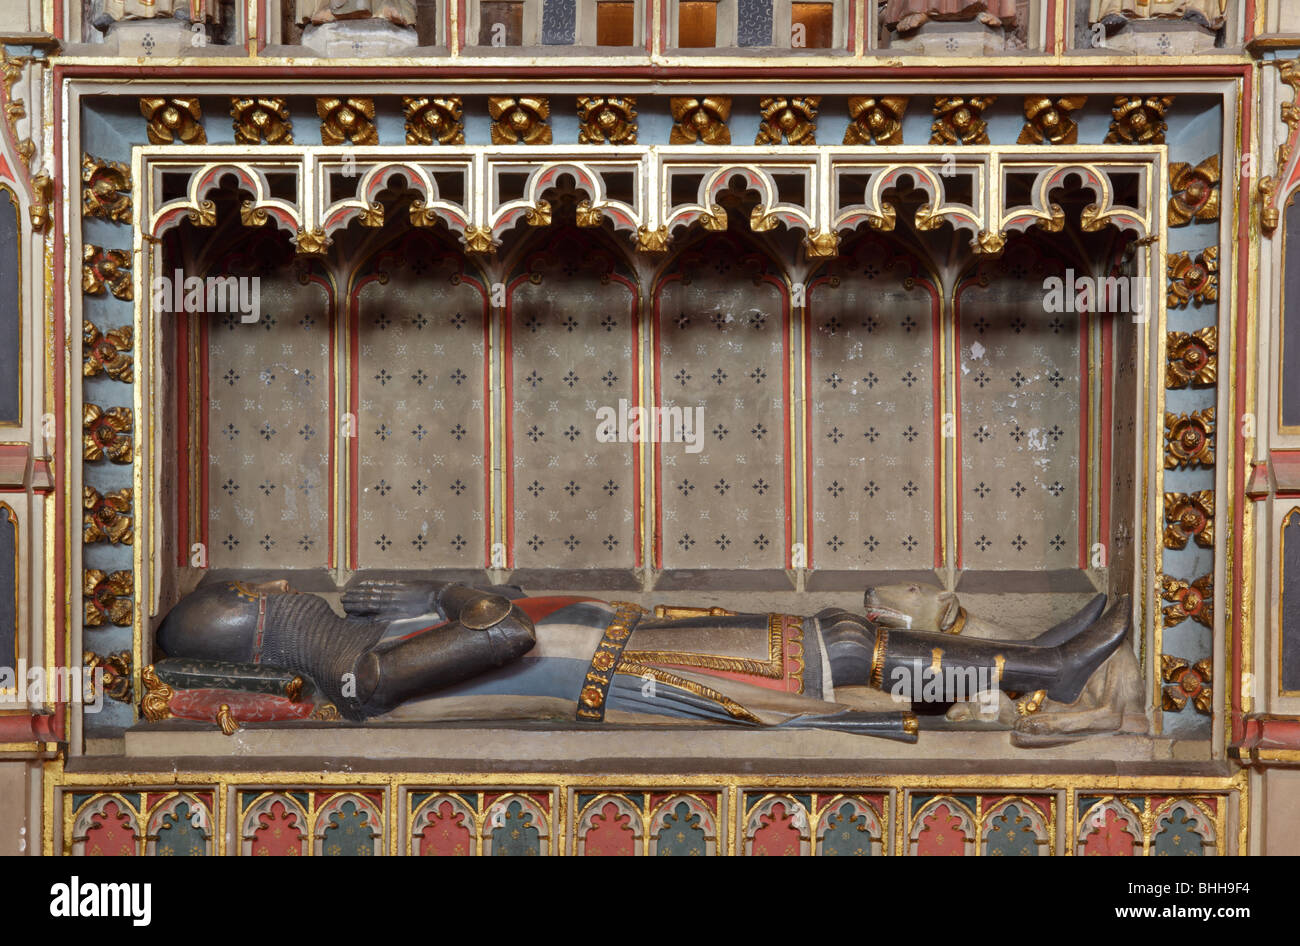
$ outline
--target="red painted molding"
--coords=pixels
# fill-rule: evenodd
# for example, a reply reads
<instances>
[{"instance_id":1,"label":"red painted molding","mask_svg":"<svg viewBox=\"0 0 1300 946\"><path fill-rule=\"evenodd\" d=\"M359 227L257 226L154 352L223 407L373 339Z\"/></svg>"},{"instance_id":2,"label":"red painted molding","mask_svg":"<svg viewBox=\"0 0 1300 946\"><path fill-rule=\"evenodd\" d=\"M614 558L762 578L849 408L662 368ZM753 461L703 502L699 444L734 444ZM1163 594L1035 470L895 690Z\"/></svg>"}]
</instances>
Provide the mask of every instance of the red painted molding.
<instances>
[{"instance_id":1,"label":"red painted molding","mask_svg":"<svg viewBox=\"0 0 1300 946\"><path fill-rule=\"evenodd\" d=\"M0 742L16 743L27 742L55 742L60 740L57 729L58 723L56 717L51 715L0 716Z\"/></svg>"},{"instance_id":2,"label":"red painted molding","mask_svg":"<svg viewBox=\"0 0 1300 946\"><path fill-rule=\"evenodd\" d=\"M853 65L763 65L761 70L751 66L697 65L660 66L650 63L622 66L556 65L475 65L474 57L430 58L428 65L376 65L372 71L354 64L306 66L278 62L268 63L254 57L230 65L116 65L61 63L54 65L56 83L63 78L105 78L117 76L174 80L188 78L250 78L285 80L312 79L342 79L354 82L378 79L408 78L426 80L513 79L537 81L559 79L717 80L762 78L777 81L796 79L935 79L940 71L943 79L995 80L1009 77L1059 80L1065 78L1167 79L1192 78L1249 78L1253 67L1247 63L1204 64L1172 66L1130 64L1097 66L1086 61L1021 65L1006 61L991 65L944 66L938 71L934 65L900 65L898 59L879 57Z\"/></svg>"},{"instance_id":3,"label":"red painted molding","mask_svg":"<svg viewBox=\"0 0 1300 946\"><path fill-rule=\"evenodd\" d=\"M1252 716L1240 719L1241 734L1229 745L1229 750L1245 763L1260 762L1300 764L1300 716L1264 715ZM1293 758L1290 753L1297 753Z\"/></svg>"}]
</instances>

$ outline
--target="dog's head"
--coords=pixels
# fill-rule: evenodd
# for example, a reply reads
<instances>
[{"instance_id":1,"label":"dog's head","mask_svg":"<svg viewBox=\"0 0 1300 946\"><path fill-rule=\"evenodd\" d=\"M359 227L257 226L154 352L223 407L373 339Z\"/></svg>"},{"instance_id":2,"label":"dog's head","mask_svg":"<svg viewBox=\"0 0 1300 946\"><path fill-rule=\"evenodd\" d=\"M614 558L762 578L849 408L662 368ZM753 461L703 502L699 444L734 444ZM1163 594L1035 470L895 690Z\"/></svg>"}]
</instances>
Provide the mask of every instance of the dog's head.
<instances>
[{"instance_id":1,"label":"dog's head","mask_svg":"<svg viewBox=\"0 0 1300 946\"><path fill-rule=\"evenodd\" d=\"M958 621L961 609L957 595L934 586L915 583L901 583L868 588L863 596L867 618L881 626L933 631L947 631Z\"/></svg>"}]
</instances>

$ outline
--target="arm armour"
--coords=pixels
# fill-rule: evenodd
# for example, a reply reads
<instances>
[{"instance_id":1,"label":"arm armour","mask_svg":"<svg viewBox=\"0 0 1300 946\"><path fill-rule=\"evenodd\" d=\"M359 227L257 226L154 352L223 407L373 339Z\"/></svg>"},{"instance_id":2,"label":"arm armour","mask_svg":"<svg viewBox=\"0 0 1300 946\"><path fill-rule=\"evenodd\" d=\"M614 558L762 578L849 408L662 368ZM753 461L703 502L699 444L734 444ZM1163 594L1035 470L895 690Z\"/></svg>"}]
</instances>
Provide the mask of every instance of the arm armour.
<instances>
[{"instance_id":1,"label":"arm armour","mask_svg":"<svg viewBox=\"0 0 1300 946\"><path fill-rule=\"evenodd\" d=\"M387 623L340 619L322 598L309 594L273 594L266 597L266 619L259 662L294 672L307 674L330 699L345 718L360 721L366 716L356 695L356 673L358 661L379 642ZM351 696L344 696L345 674L351 674Z\"/></svg>"}]
</instances>

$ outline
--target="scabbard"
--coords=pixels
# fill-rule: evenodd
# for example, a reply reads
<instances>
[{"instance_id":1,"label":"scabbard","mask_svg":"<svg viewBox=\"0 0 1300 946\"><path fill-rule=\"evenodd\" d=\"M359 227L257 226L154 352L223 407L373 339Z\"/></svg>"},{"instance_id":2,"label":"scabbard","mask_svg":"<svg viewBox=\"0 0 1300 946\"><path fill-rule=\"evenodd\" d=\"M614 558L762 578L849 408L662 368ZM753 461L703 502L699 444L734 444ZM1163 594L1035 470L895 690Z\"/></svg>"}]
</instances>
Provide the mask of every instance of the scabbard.
<instances>
[{"instance_id":1,"label":"scabbard","mask_svg":"<svg viewBox=\"0 0 1300 946\"><path fill-rule=\"evenodd\" d=\"M814 729L849 732L858 735L874 736L913 744L918 741L918 719L914 713L902 711L849 711L821 716L801 716L780 724L780 728Z\"/></svg>"}]
</instances>

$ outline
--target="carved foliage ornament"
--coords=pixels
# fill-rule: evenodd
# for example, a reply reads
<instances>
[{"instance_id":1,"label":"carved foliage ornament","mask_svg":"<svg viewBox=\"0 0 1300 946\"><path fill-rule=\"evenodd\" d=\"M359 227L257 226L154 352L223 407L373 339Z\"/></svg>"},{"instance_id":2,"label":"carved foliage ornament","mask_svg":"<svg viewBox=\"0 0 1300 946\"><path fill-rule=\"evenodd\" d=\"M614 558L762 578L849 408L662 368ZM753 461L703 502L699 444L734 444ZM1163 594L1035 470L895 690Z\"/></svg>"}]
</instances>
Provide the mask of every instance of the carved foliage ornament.
<instances>
[{"instance_id":1,"label":"carved foliage ornament","mask_svg":"<svg viewBox=\"0 0 1300 946\"><path fill-rule=\"evenodd\" d=\"M1165 627L1172 627L1189 618L1209 628L1213 628L1213 576L1208 574L1189 582L1167 576L1161 577L1161 594L1165 601L1172 602L1163 609L1163 619Z\"/></svg>"},{"instance_id":2,"label":"carved foliage ornament","mask_svg":"<svg viewBox=\"0 0 1300 946\"><path fill-rule=\"evenodd\" d=\"M140 113L147 119L147 135L151 144L170 144L178 142L185 144L199 145L208 143L201 121L201 112L198 98L192 97L144 97L139 100Z\"/></svg>"},{"instance_id":3,"label":"carved foliage ornament","mask_svg":"<svg viewBox=\"0 0 1300 946\"><path fill-rule=\"evenodd\" d=\"M1185 414L1165 413L1165 432L1166 438L1165 469L1212 467L1215 461L1214 434L1215 430L1214 407Z\"/></svg>"},{"instance_id":4,"label":"carved foliage ornament","mask_svg":"<svg viewBox=\"0 0 1300 946\"><path fill-rule=\"evenodd\" d=\"M846 130L843 141L844 145L902 145L902 120L909 101L908 97L902 96L867 97L857 96L848 99L850 123Z\"/></svg>"},{"instance_id":5,"label":"carved foliage ornament","mask_svg":"<svg viewBox=\"0 0 1300 946\"><path fill-rule=\"evenodd\" d=\"M32 56L12 57L3 53L3 82L5 90L5 99L4 112L12 133L20 159L29 166L35 151L35 144L31 138L19 139L17 121L27 116L24 100L14 96L14 86L20 78L24 66L37 61Z\"/></svg>"},{"instance_id":6,"label":"carved foliage ornament","mask_svg":"<svg viewBox=\"0 0 1300 946\"><path fill-rule=\"evenodd\" d=\"M761 119L755 141L756 145L787 143L791 145L815 145L815 139L817 111L820 103L820 96L780 97L762 98L759 103Z\"/></svg>"},{"instance_id":7,"label":"carved foliage ornament","mask_svg":"<svg viewBox=\"0 0 1300 946\"><path fill-rule=\"evenodd\" d=\"M435 140L441 145L460 145L465 144L462 102L460 97L412 97L403 97L406 143L410 145L432 145Z\"/></svg>"},{"instance_id":8,"label":"carved foliage ornament","mask_svg":"<svg viewBox=\"0 0 1300 946\"><path fill-rule=\"evenodd\" d=\"M292 126L290 114L284 97L231 97L231 113L236 144L253 145L265 142L272 145L293 144Z\"/></svg>"},{"instance_id":9,"label":"carved foliage ornament","mask_svg":"<svg viewBox=\"0 0 1300 946\"><path fill-rule=\"evenodd\" d=\"M1086 96L1072 96L1053 99L1047 96L1028 96L1024 101L1025 125L1018 138L1019 144L1077 144L1078 128L1072 114L1086 103Z\"/></svg>"},{"instance_id":10,"label":"carved foliage ornament","mask_svg":"<svg viewBox=\"0 0 1300 946\"><path fill-rule=\"evenodd\" d=\"M1220 209L1220 169L1219 156L1215 153L1194 167L1182 162L1171 163L1169 168L1171 196L1168 206L1168 221L1170 226L1183 226L1193 221L1218 221Z\"/></svg>"},{"instance_id":11,"label":"carved foliage ornament","mask_svg":"<svg viewBox=\"0 0 1300 946\"><path fill-rule=\"evenodd\" d=\"M838 255L840 240L838 233L818 231L806 237L803 244L807 258L828 258Z\"/></svg>"},{"instance_id":12,"label":"carved foliage ornament","mask_svg":"<svg viewBox=\"0 0 1300 946\"><path fill-rule=\"evenodd\" d=\"M998 232L984 231L979 234L976 239L972 241L972 247L978 255L990 258L1000 257L1005 248L1007 239L1005 232Z\"/></svg>"},{"instance_id":13,"label":"carved foliage ornament","mask_svg":"<svg viewBox=\"0 0 1300 946\"><path fill-rule=\"evenodd\" d=\"M1190 665L1185 659L1166 654L1161 654L1161 673L1163 682L1167 684L1162 690L1162 709L1169 711L1183 710L1190 700L1197 711L1210 716L1212 709L1212 662L1207 658Z\"/></svg>"},{"instance_id":14,"label":"carved foliage ornament","mask_svg":"<svg viewBox=\"0 0 1300 946\"><path fill-rule=\"evenodd\" d=\"M89 295L103 295L107 287L115 298L130 301L133 297L131 279L131 254L126 250L106 249L88 243L83 246L83 292Z\"/></svg>"},{"instance_id":15,"label":"carved foliage ornament","mask_svg":"<svg viewBox=\"0 0 1300 946\"><path fill-rule=\"evenodd\" d=\"M1218 246L1211 246L1200 252L1194 260L1187 251L1167 255L1168 306L1172 308L1185 308L1189 302L1212 302L1218 300Z\"/></svg>"},{"instance_id":16,"label":"carved foliage ornament","mask_svg":"<svg viewBox=\"0 0 1300 946\"><path fill-rule=\"evenodd\" d=\"M528 145L549 145L552 141L552 130L548 123L550 113L548 101L545 97L528 96L516 98L510 97L490 97L488 101L489 114L493 121L490 132L492 144L509 145L521 143Z\"/></svg>"},{"instance_id":17,"label":"carved foliage ornament","mask_svg":"<svg viewBox=\"0 0 1300 946\"><path fill-rule=\"evenodd\" d=\"M296 254L300 256L313 256L324 255L328 246L332 242L321 226L309 230L300 227L295 237Z\"/></svg>"},{"instance_id":18,"label":"carved foliage ornament","mask_svg":"<svg viewBox=\"0 0 1300 946\"><path fill-rule=\"evenodd\" d=\"M1166 387L1173 389L1211 386L1217 382L1217 326L1207 326L1192 333L1168 332L1167 345Z\"/></svg>"},{"instance_id":19,"label":"carved foliage ornament","mask_svg":"<svg viewBox=\"0 0 1300 946\"><path fill-rule=\"evenodd\" d=\"M82 164L83 200L83 216L91 218L102 218L121 223L129 223L131 215L131 200L132 180L129 168L124 164L117 162L107 162L85 153Z\"/></svg>"},{"instance_id":20,"label":"carved foliage ornament","mask_svg":"<svg viewBox=\"0 0 1300 946\"><path fill-rule=\"evenodd\" d=\"M117 626L130 626L133 614L133 607L130 599L133 594L133 576L130 570L116 571L110 574L98 569L85 569L83 575L84 625L88 627L101 627L110 622Z\"/></svg>"},{"instance_id":21,"label":"carved foliage ornament","mask_svg":"<svg viewBox=\"0 0 1300 946\"><path fill-rule=\"evenodd\" d=\"M933 105L934 119L932 125L931 144L988 144L987 122L982 118L982 112L996 101L996 96L974 96L970 97L936 96Z\"/></svg>"},{"instance_id":22,"label":"carved foliage ornament","mask_svg":"<svg viewBox=\"0 0 1300 946\"><path fill-rule=\"evenodd\" d=\"M1174 96L1121 96L1115 98L1112 110L1112 120L1104 143L1141 144L1164 144L1167 125L1164 119L1165 113L1174 100Z\"/></svg>"},{"instance_id":23,"label":"carved foliage ornament","mask_svg":"<svg viewBox=\"0 0 1300 946\"><path fill-rule=\"evenodd\" d=\"M83 373L85 377L95 377L102 373L113 379L127 383L133 383L133 361L129 353L133 346L133 327L123 326L103 333L89 320L83 320Z\"/></svg>"},{"instance_id":24,"label":"carved foliage ornament","mask_svg":"<svg viewBox=\"0 0 1300 946\"><path fill-rule=\"evenodd\" d=\"M1196 545L1206 548L1214 548L1214 492L1210 490L1202 490L1191 493L1164 493L1164 516L1167 524L1163 539L1164 547L1171 549L1184 549L1189 540L1195 539Z\"/></svg>"},{"instance_id":25,"label":"carved foliage ornament","mask_svg":"<svg viewBox=\"0 0 1300 946\"><path fill-rule=\"evenodd\" d=\"M702 98L672 98L670 104L671 113L675 123L670 132L669 144L689 144L700 141L708 145L724 145L732 143L728 123L731 111L731 98L727 96L710 96Z\"/></svg>"},{"instance_id":26,"label":"carved foliage ornament","mask_svg":"<svg viewBox=\"0 0 1300 946\"><path fill-rule=\"evenodd\" d=\"M132 659L130 651L122 651L116 654L102 655L86 650L83 655L84 666L93 669L103 669L102 685L104 693L111 698L120 702L128 703L132 702L131 689ZM96 694L87 694L87 698L94 699Z\"/></svg>"},{"instance_id":27,"label":"carved foliage ornament","mask_svg":"<svg viewBox=\"0 0 1300 946\"><path fill-rule=\"evenodd\" d=\"M28 210L32 228L34 232L42 232L52 219L51 203L53 191L53 181L50 175L43 172L32 178L32 200Z\"/></svg>"},{"instance_id":28,"label":"carved foliage ornament","mask_svg":"<svg viewBox=\"0 0 1300 946\"><path fill-rule=\"evenodd\" d=\"M669 242L669 231L665 224L656 229L651 229L643 226L639 228L637 234L636 249L641 252L652 253L663 253L667 251Z\"/></svg>"},{"instance_id":29,"label":"carved foliage ornament","mask_svg":"<svg viewBox=\"0 0 1300 946\"><path fill-rule=\"evenodd\" d=\"M375 107L372 98L352 98L322 97L316 99L317 113L321 121L320 130L322 144L333 146L349 142L355 145L377 145L379 141L376 127L374 123Z\"/></svg>"},{"instance_id":30,"label":"carved foliage ornament","mask_svg":"<svg viewBox=\"0 0 1300 946\"><path fill-rule=\"evenodd\" d=\"M467 252L477 254L490 254L495 252L499 242L493 239L490 228L485 226L481 227L469 226L464 233L464 243Z\"/></svg>"},{"instance_id":31,"label":"carved foliage ornament","mask_svg":"<svg viewBox=\"0 0 1300 946\"><path fill-rule=\"evenodd\" d=\"M133 521L130 515L133 495L132 489L124 488L101 495L98 491L89 486L83 486L83 541L88 544L100 542L125 545L133 545Z\"/></svg>"},{"instance_id":32,"label":"carved foliage ornament","mask_svg":"<svg viewBox=\"0 0 1300 946\"><path fill-rule=\"evenodd\" d=\"M158 676L153 665L148 665L142 671L141 678L146 690L141 702L142 713L147 721L156 722L170 718L170 701L175 691Z\"/></svg>"},{"instance_id":33,"label":"carved foliage ornament","mask_svg":"<svg viewBox=\"0 0 1300 946\"><path fill-rule=\"evenodd\" d=\"M637 139L637 124L634 97L622 97L580 96L577 101L580 126L578 140L580 144L635 144Z\"/></svg>"},{"instance_id":34,"label":"carved foliage ornament","mask_svg":"<svg viewBox=\"0 0 1300 946\"><path fill-rule=\"evenodd\" d=\"M96 461L107 457L111 462L123 464L132 462L133 444L130 432L134 426L131 409L124 407L113 407L106 410L88 401L83 406L83 456L86 461Z\"/></svg>"}]
</instances>

